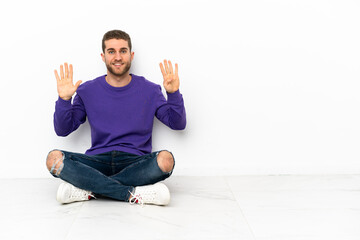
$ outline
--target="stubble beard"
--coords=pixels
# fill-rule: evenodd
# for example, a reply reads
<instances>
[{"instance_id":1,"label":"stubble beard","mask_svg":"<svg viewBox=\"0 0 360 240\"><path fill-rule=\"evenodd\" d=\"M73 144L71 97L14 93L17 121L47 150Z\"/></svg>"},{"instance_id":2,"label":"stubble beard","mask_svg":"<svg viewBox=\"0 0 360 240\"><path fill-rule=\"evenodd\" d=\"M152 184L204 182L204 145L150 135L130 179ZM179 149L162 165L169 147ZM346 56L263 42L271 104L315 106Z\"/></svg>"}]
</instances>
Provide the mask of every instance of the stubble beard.
<instances>
[{"instance_id":1,"label":"stubble beard","mask_svg":"<svg viewBox=\"0 0 360 240\"><path fill-rule=\"evenodd\" d=\"M130 71L131 64L132 63L129 62L125 63L123 70L119 71L117 71L113 69L111 64L106 64L106 66L109 72L115 76L117 77L121 77L128 73L129 69Z\"/></svg>"}]
</instances>

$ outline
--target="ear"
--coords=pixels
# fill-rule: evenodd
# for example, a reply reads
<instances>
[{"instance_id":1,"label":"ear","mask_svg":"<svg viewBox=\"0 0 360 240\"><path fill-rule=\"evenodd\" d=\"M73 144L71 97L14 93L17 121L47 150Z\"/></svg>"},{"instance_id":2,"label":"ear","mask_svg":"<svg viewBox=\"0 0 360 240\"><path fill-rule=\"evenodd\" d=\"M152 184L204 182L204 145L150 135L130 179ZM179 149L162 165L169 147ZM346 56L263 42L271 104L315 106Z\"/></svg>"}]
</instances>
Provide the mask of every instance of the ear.
<instances>
[{"instance_id":1,"label":"ear","mask_svg":"<svg viewBox=\"0 0 360 240\"><path fill-rule=\"evenodd\" d=\"M134 56L134 52L131 52L131 61L133 61Z\"/></svg>"},{"instance_id":2,"label":"ear","mask_svg":"<svg viewBox=\"0 0 360 240\"><path fill-rule=\"evenodd\" d=\"M105 57L104 53L101 53L101 56L104 63L105 61Z\"/></svg>"}]
</instances>

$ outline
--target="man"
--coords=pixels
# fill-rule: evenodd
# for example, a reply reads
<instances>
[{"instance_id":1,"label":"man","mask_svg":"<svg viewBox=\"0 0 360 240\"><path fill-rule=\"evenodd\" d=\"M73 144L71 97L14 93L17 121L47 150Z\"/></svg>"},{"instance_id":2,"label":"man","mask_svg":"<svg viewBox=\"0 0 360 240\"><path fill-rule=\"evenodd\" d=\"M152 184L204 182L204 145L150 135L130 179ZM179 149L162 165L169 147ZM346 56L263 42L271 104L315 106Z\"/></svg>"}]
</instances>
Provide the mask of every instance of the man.
<instances>
[{"instance_id":1,"label":"man","mask_svg":"<svg viewBox=\"0 0 360 240\"><path fill-rule=\"evenodd\" d=\"M152 131L154 116L174 130L183 130L186 125L186 115L182 96L179 91L178 65L175 63L175 72L170 61L164 60L164 64L160 63L160 67L164 80L163 85L167 93L167 101L161 91L161 87L139 76L129 73L134 54L132 48L130 36L124 32L117 29L106 33L103 38L102 43L103 52L101 56L107 68L107 74L81 84L81 80L73 84L73 66L66 63L60 66L60 74L55 70L55 75L57 82L58 99L55 106L54 121L55 132L60 136L66 136L77 129L88 118L91 128L92 146L83 154L57 150L53 150L48 154L46 164L48 169L53 176L58 177L65 181L59 187L57 194L57 200L61 203L68 203L88 200L97 196L103 196L122 201L127 201L131 203L165 205L170 202L170 194L168 189L161 181L169 177L172 173L175 163L172 153L165 150L152 153Z\"/></svg>"}]
</instances>

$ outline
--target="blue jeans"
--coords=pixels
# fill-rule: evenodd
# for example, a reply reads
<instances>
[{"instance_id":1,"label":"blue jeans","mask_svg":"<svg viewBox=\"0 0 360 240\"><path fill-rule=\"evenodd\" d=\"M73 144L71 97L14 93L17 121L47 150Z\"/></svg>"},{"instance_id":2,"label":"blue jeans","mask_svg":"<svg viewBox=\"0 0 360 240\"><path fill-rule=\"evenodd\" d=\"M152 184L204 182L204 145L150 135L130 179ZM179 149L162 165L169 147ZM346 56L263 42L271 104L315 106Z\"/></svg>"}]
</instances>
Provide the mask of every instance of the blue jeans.
<instances>
[{"instance_id":1,"label":"blue jeans","mask_svg":"<svg viewBox=\"0 0 360 240\"><path fill-rule=\"evenodd\" d=\"M50 173L55 177L58 177L67 182L81 189L87 190L98 196L103 196L122 201L127 201L136 186L141 186L155 183L164 180L170 176L173 172L163 172L159 167L157 161L157 156L160 151L141 156L133 154L117 151L113 151L92 156L83 154L64 151L60 150L63 154L63 167L59 174Z\"/></svg>"}]
</instances>

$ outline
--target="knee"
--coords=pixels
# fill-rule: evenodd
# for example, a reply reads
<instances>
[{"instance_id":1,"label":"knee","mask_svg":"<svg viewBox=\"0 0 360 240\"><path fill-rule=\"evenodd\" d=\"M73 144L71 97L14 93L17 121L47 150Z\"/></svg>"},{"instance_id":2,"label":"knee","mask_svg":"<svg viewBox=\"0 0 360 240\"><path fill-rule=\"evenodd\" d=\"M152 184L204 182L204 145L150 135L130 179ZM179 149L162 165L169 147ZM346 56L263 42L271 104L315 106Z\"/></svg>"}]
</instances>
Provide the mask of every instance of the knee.
<instances>
[{"instance_id":1,"label":"knee","mask_svg":"<svg viewBox=\"0 0 360 240\"><path fill-rule=\"evenodd\" d=\"M166 151L161 151L157 156L157 162L160 168L163 172L170 172L173 170L174 166L174 160L173 156L170 152Z\"/></svg>"},{"instance_id":2,"label":"knee","mask_svg":"<svg viewBox=\"0 0 360 240\"><path fill-rule=\"evenodd\" d=\"M52 174L59 175L63 167L63 163L64 155L61 151L57 150L52 150L48 155L46 160L46 164L47 168Z\"/></svg>"}]
</instances>

